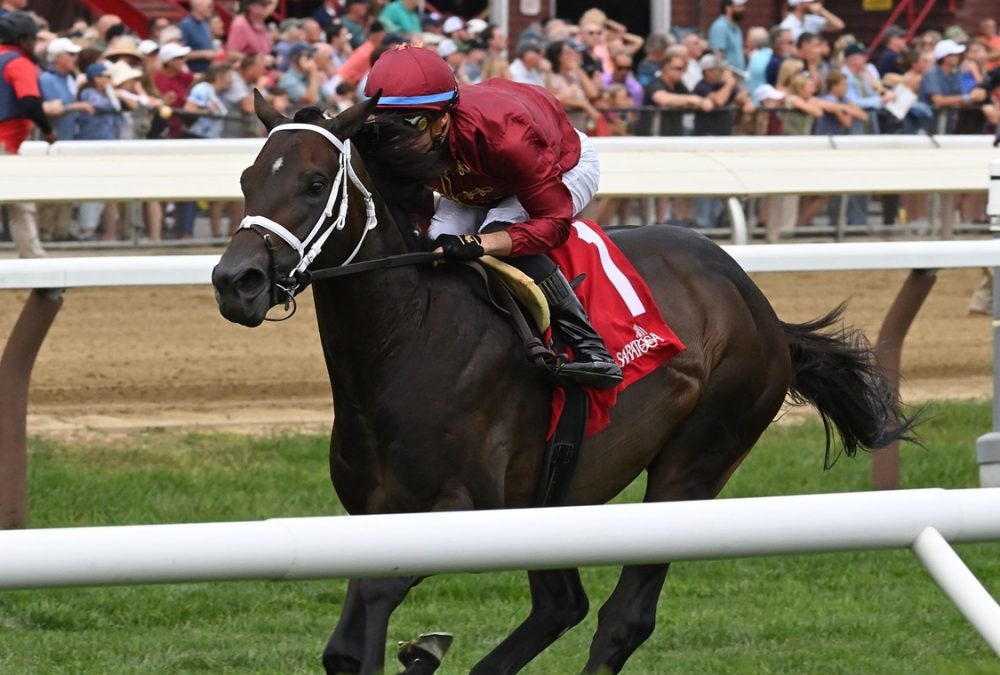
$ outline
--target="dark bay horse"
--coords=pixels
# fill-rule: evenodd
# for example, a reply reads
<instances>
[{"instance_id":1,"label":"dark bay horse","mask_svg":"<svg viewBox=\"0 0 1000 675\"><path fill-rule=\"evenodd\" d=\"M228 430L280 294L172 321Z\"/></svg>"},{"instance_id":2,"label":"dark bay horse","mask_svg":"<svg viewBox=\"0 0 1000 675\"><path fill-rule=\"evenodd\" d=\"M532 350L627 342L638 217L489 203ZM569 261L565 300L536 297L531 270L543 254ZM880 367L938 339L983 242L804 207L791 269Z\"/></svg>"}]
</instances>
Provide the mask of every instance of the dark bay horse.
<instances>
[{"instance_id":1,"label":"dark bay horse","mask_svg":"<svg viewBox=\"0 0 1000 675\"><path fill-rule=\"evenodd\" d=\"M479 297L464 267L420 265L368 272L315 282L313 288L320 335L333 393L335 420L329 454L332 483L349 514L365 514L524 507L531 504L543 455L552 385L528 364L507 321ZM773 419L786 396L816 405L828 424L827 449L834 426L848 454L860 447L879 447L906 435L910 425L882 377L863 336L840 328L838 310L810 324L784 324L740 266L712 241L682 228L654 226L614 232L613 238L648 282L665 319L687 346L687 351L624 391L612 413L612 425L586 442L567 502L574 505L604 503L647 471L646 501L714 498ZM345 199L330 195L338 174L346 182L339 146L320 133L294 126L274 133L242 178L247 213L278 223L301 240ZM258 228L239 230L212 274L218 305L227 320L257 326L281 296L276 290L300 260L292 246ZM528 572L532 605L526 620L474 668L475 673L515 673L588 613L588 601L576 569ZM419 578L351 580L343 612L322 658L327 672L382 672L389 616ZM602 608L584 672L617 672L653 630L656 606L669 564L626 566L614 591ZM363 191L351 182L344 226L333 230L313 268L336 267L356 252L356 262L405 253L407 246L357 153L349 159L361 183L372 188L377 226L366 220ZM296 117L346 142L357 134L374 108L371 100L328 120L315 111ZM290 122L258 97L256 112L269 131ZM437 664L416 663L405 672L431 672Z\"/></svg>"}]
</instances>

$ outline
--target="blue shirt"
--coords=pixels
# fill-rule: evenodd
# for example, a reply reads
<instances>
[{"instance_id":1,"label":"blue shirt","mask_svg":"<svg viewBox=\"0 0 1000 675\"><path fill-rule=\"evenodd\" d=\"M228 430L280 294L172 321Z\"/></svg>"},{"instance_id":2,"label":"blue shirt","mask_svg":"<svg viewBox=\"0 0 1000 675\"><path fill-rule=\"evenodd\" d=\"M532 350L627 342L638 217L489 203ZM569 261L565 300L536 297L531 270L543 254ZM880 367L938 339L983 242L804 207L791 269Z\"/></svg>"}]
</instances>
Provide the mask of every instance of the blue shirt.
<instances>
[{"instance_id":1,"label":"blue shirt","mask_svg":"<svg viewBox=\"0 0 1000 675\"><path fill-rule=\"evenodd\" d=\"M745 70L745 59L743 47L743 35L741 29L724 15L720 15L710 26L708 34L709 47L714 51L722 52L726 61L731 65L740 70Z\"/></svg>"},{"instance_id":2,"label":"blue shirt","mask_svg":"<svg viewBox=\"0 0 1000 675\"><path fill-rule=\"evenodd\" d=\"M748 67L747 90L752 95L762 85L767 83L766 74L766 70L774 51L770 48L762 48L753 52L750 56Z\"/></svg>"},{"instance_id":3,"label":"blue shirt","mask_svg":"<svg viewBox=\"0 0 1000 675\"><path fill-rule=\"evenodd\" d=\"M179 22L183 43L194 51L213 50L214 44L208 20L199 21L190 15ZM192 73L204 73L211 64L211 59L193 59L187 61L187 66Z\"/></svg>"},{"instance_id":4,"label":"blue shirt","mask_svg":"<svg viewBox=\"0 0 1000 675\"><path fill-rule=\"evenodd\" d=\"M875 89L860 77L855 76L845 65L840 69L847 79L848 85L848 90L846 96L847 101L855 104L864 109L877 109L882 107L882 102L881 97Z\"/></svg>"},{"instance_id":5,"label":"blue shirt","mask_svg":"<svg viewBox=\"0 0 1000 675\"><path fill-rule=\"evenodd\" d=\"M297 105L308 90L309 84L309 77L304 73L295 68L291 68L280 76L277 83L278 87L284 91L293 105Z\"/></svg>"},{"instance_id":6,"label":"blue shirt","mask_svg":"<svg viewBox=\"0 0 1000 675\"><path fill-rule=\"evenodd\" d=\"M39 77L40 90L43 101L60 100L64 105L68 105L76 101L77 88L75 79L71 74L61 75L51 70L46 70ZM59 117L49 117L53 128L58 134L60 140L74 140L76 135L78 112L68 112Z\"/></svg>"},{"instance_id":7,"label":"blue shirt","mask_svg":"<svg viewBox=\"0 0 1000 675\"><path fill-rule=\"evenodd\" d=\"M86 88L80 92L80 100L91 104L97 114L92 115L84 113L79 115L79 132L75 140L116 140L120 138L121 129L123 118L121 113L104 93L91 86Z\"/></svg>"},{"instance_id":8,"label":"blue shirt","mask_svg":"<svg viewBox=\"0 0 1000 675\"><path fill-rule=\"evenodd\" d=\"M963 94L960 74L957 68L949 75L944 74L937 65L927 71L922 78L918 95L920 101L933 106L931 97L935 95L952 96L958 96Z\"/></svg>"},{"instance_id":9,"label":"blue shirt","mask_svg":"<svg viewBox=\"0 0 1000 675\"><path fill-rule=\"evenodd\" d=\"M187 101L196 105L204 112L222 116L227 112L227 108L210 82L203 81L194 86L188 95ZM206 116L196 118L189 128L191 133L202 138L222 138L225 120Z\"/></svg>"}]
</instances>

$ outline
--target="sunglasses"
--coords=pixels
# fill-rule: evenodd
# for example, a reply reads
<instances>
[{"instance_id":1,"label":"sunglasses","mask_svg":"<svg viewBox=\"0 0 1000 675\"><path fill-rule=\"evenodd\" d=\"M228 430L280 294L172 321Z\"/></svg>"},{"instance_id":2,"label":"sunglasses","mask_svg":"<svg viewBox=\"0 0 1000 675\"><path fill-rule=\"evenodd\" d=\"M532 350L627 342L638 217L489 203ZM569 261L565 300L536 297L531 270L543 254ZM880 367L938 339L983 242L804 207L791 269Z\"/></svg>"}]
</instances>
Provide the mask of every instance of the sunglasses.
<instances>
[{"instance_id":1,"label":"sunglasses","mask_svg":"<svg viewBox=\"0 0 1000 675\"><path fill-rule=\"evenodd\" d=\"M600 36L604 34L604 30L590 30L592 31L587 31L587 34L591 36Z\"/></svg>"},{"instance_id":2,"label":"sunglasses","mask_svg":"<svg viewBox=\"0 0 1000 675\"><path fill-rule=\"evenodd\" d=\"M405 123L414 128L418 131L421 132L425 131L429 125L429 121L426 115L421 114L410 117L403 117L402 119Z\"/></svg>"}]
</instances>

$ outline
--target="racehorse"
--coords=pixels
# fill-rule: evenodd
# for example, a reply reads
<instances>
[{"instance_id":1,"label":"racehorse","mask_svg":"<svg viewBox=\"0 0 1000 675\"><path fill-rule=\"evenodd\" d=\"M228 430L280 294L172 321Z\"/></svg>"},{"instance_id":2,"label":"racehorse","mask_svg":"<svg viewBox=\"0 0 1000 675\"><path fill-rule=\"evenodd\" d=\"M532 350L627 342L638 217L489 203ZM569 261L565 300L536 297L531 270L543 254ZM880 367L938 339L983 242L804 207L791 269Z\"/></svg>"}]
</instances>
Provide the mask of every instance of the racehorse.
<instances>
[{"instance_id":1,"label":"racehorse","mask_svg":"<svg viewBox=\"0 0 1000 675\"><path fill-rule=\"evenodd\" d=\"M332 387L335 417L328 462L334 488L350 515L530 507L542 462L553 386L541 370L529 365L507 320L480 298L463 266L426 264L371 270L312 283L321 342ZM734 260L709 239L681 228L651 226L613 232L613 239L647 281L664 318L686 345L687 350L622 392L609 427L586 441L566 501L568 505L606 503L646 470L646 501L714 498L774 418L786 397L816 405L826 424L828 457L834 427L847 454L909 437L911 424L885 380L863 334L841 326L839 308L812 323L792 324L780 321L762 293ZM407 254L407 241L380 192L352 142L374 110L374 98L329 119L314 109L298 113L293 123L256 95L256 113L271 135L241 179L248 215L212 273L217 300L224 318L250 327L261 324L270 308L299 291L296 274L311 227L330 234L314 263L317 270ZM588 613L588 601L577 569L528 571L532 605L527 618L472 670L476 673L516 673ZM382 673L389 617L419 578L350 580L342 614L323 654L326 672ZM584 672L618 672L654 628L656 604L670 564L625 566L615 589L601 610ZM432 672L436 665L417 660L405 672Z\"/></svg>"}]
</instances>

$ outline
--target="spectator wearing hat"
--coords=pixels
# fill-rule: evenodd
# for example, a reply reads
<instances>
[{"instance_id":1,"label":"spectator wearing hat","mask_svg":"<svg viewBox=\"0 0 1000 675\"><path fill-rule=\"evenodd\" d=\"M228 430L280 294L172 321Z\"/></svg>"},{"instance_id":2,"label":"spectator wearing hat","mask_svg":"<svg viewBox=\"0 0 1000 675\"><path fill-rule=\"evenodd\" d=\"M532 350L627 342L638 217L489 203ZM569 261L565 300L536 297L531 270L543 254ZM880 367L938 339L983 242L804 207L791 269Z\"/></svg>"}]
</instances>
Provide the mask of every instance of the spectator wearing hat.
<instances>
[{"instance_id":1,"label":"spectator wearing hat","mask_svg":"<svg viewBox=\"0 0 1000 675\"><path fill-rule=\"evenodd\" d=\"M465 22L460 16L450 16L442 23L442 34L446 37L451 39L458 44L466 43L472 40L472 35L467 31Z\"/></svg>"},{"instance_id":2,"label":"spectator wearing hat","mask_svg":"<svg viewBox=\"0 0 1000 675\"><path fill-rule=\"evenodd\" d=\"M191 51L187 56L187 66L192 73L199 74L206 72L217 54L210 24L214 11L214 0L190 0L190 13L178 23L181 32L183 44L189 47Z\"/></svg>"},{"instance_id":3,"label":"spectator wearing hat","mask_svg":"<svg viewBox=\"0 0 1000 675\"><path fill-rule=\"evenodd\" d=\"M94 110L93 114L80 114L77 140L119 140L124 122L121 103L113 87L108 65L102 60L89 65L85 72L86 79L79 92L79 99L89 104ZM101 238L106 241L114 241L118 239L119 217L117 205L112 203L96 202L85 202L79 206L78 215L81 238L87 239L95 237L100 222Z\"/></svg>"},{"instance_id":4,"label":"spectator wearing hat","mask_svg":"<svg viewBox=\"0 0 1000 675\"><path fill-rule=\"evenodd\" d=\"M889 73L894 73L901 74L904 72L899 62L900 56L905 53L907 46L905 38L906 32L901 26L893 25L888 28L886 32L886 46L880 55L875 65L879 73L882 77Z\"/></svg>"},{"instance_id":5,"label":"spectator wearing hat","mask_svg":"<svg viewBox=\"0 0 1000 675\"><path fill-rule=\"evenodd\" d=\"M843 30L845 26L844 21L825 8L821 2L813 0L787 0L789 11L788 15L781 21L780 26L791 32L793 40L797 40L801 33L806 32L817 34L824 32L835 32Z\"/></svg>"},{"instance_id":6,"label":"spectator wearing hat","mask_svg":"<svg viewBox=\"0 0 1000 675\"><path fill-rule=\"evenodd\" d=\"M102 55L102 59L110 63L122 61L133 67L139 67L142 62L142 55L138 49L138 41L131 36L123 35L112 40L105 49Z\"/></svg>"},{"instance_id":7,"label":"spectator wearing hat","mask_svg":"<svg viewBox=\"0 0 1000 675\"><path fill-rule=\"evenodd\" d=\"M287 95L293 107L298 108L316 104L320 101L320 88L323 78L313 57L316 48L306 42L300 42L291 46L289 53L289 68L279 79L277 84Z\"/></svg>"},{"instance_id":8,"label":"spectator wearing hat","mask_svg":"<svg viewBox=\"0 0 1000 675\"><path fill-rule=\"evenodd\" d=\"M633 105L637 107L641 106L644 98L644 90L632 73L633 60L632 56L626 49L621 49L613 55L613 72L601 74L601 86L606 89L616 84L624 86L629 95Z\"/></svg>"},{"instance_id":9,"label":"spectator wearing hat","mask_svg":"<svg viewBox=\"0 0 1000 675\"><path fill-rule=\"evenodd\" d=\"M860 43L855 42L846 46L843 53L845 59L840 71L845 75L847 82L846 100L869 113L869 127L872 133L878 133L877 117L873 112L882 108L884 104L893 100L894 96L890 90L880 94L880 84L874 81L866 67L868 54L867 49Z\"/></svg>"},{"instance_id":10,"label":"spectator wearing hat","mask_svg":"<svg viewBox=\"0 0 1000 675\"><path fill-rule=\"evenodd\" d=\"M0 17L0 154L17 154L21 145L31 132L32 123L39 128L48 143L53 143L59 138L44 111L39 84L39 74L33 58L38 30L37 24L27 12L9 11ZM31 203L7 203L10 231L20 257L43 257L45 253L39 240L35 206Z\"/></svg>"},{"instance_id":11,"label":"spectator wearing hat","mask_svg":"<svg viewBox=\"0 0 1000 675\"><path fill-rule=\"evenodd\" d=\"M517 46L517 57L510 65L511 80L517 82L545 87L545 69L551 69L551 65L542 56L542 45L539 41L531 39L522 39Z\"/></svg>"},{"instance_id":12,"label":"spectator wearing hat","mask_svg":"<svg viewBox=\"0 0 1000 675\"><path fill-rule=\"evenodd\" d=\"M343 14L340 18L340 23L349 30L351 35L350 40L352 49L356 50L366 41L368 20L369 22L368 8L369 4L368 0L347 0L344 7Z\"/></svg>"},{"instance_id":13,"label":"spectator wearing hat","mask_svg":"<svg viewBox=\"0 0 1000 675\"><path fill-rule=\"evenodd\" d=\"M398 32L413 35L421 34L421 17L417 10L419 0L392 0L382 11L379 15L379 20L388 31Z\"/></svg>"},{"instance_id":14,"label":"spectator wearing hat","mask_svg":"<svg viewBox=\"0 0 1000 675\"><path fill-rule=\"evenodd\" d=\"M272 39L265 22L271 11L271 0L243 0L242 11L234 17L230 25L226 45L226 52L241 56L247 54L270 54L273 47Z\"/></svg>"},{"instance_id":15,"label":"spectator wearing hat","mask_svg":"<svg viewBox=\"0 0 1000 675\"><path fill-rule=\"evenodd\" d=\"M986 97L984 89L976 88L967 93L963 93L959 67L961 56L966 50L965 46L947 38L935 43L933 52L935 63L924 75L921 81L919 99L940 113L946 113L943 123L946 129L952 128L955 120L954 110L965 104L983 101ZM932 132L937 129L927 129Z\"/></svg>"},{"instance_id":16,"label":"spectator wearing hat","mask_svg":"<svg viewBox=\"0 0 1000 675\"><path fill-rule=\"evenodd\" d=\"M489 26L488 22L479 18L474 18L467 21L465 26L466 30L469 35L470 40L480 39L483 33Z\"/></svg>"},{"instance_id":17,"label":"spectator wearing hat","mask_svg":"<svg viewBox=\"0 0 1000 675\"><path fill-rule=\"evenodd\" d=\"M190 52L190 48L176 43L169 43L162 46L160 50L160 69L154 73L153 78L157 90L161 93L165 104L173 108L183 108L187 98L187 93L194 80L193 75L186 69L184 60ZM180 117L174 116L168 119L169 136L173 138L180 138L182 131L182 123Z\"/></svg>"},{"instance_id":18,"label":"spectator wearing hat","mask_svg":"<svg viewBox=\"0 0 1000 675\"><path fill-rule=\"evenodd\" d=\"M460 50L458 46L453 40L446 38L439 43L436 47L436 52L448 65L451 69L457 81L462 84L471 84L466 78L464 67L466 58L466 54Z\"/></svg>"},{"instance_id":19,"label":"spectator wearing hat","mask_svg":"<svg viewBox=\"0 0 1000 675\"><path fill-rule=\"evenodd\" d=\"M75 139L77 132L77 117L80 112L90 113L94 111L90 104L77 100L76 59L81 48L64 36L51 41L46 48L47 68L39 77L39 85L45 111L60 139L68 141ZM76 238L69 232L73 205L68 203L43 203L38 205L39 233L42 241L64 241Z\"/></svg>"},{"instance_id":20,"label":"spectator wearing hat","mask_svg":"<svg viewBox=\"0 0 1000 675\"><path fill-rule=\"evenodd\" d=\"M79 101L77 97L78 89L76 78L76 60L81 48L68 38L57 38L49 43L46 49L46 55L48 66L39 77L39 84L43 102L47 104L58 102L58 104L46 106L46 112L61 140L74 140L76 136L77 115L81 112L92 113L94 109L87 103Z\"/></svg>"},{"instance_id":21,"label":"spectator wearing hat","mask_svg":"<svg viewBox=\"0 0 1000 675\"><path fill-rule=\"evenodd\" d=\"M747 0L721 0L720 15L714 20L709 29L708 34L709 48L733 67L741 71L745 70L746 66L743 34L740 24L743 18Z\"/></svg>"}]
</instances>

